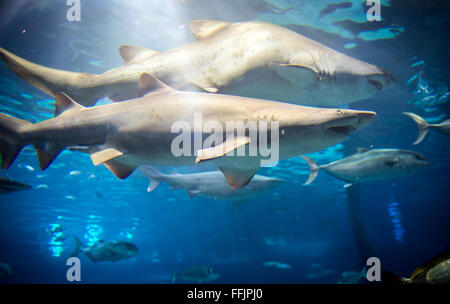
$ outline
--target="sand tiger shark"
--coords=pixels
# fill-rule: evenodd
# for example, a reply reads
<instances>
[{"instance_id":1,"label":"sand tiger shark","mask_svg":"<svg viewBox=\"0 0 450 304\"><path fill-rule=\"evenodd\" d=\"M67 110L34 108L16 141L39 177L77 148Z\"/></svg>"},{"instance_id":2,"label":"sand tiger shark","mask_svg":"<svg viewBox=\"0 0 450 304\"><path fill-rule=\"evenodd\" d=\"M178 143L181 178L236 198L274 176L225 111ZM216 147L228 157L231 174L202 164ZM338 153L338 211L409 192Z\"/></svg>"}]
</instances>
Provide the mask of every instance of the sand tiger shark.
<instances>
[{"instance_id":1,"label":"sand tiger shark","mask_svg":"<svg viewBox=\"0 0 450 304\"><path fill-rule=\"evenodd\" d=\"M99 75L65 71L42 66L28 61L0 48L0 56L4 61L17 75L53 97L59 92L64 92L85 106L92 106L99 98L108 97L116 102L137 97L139 78L143 72L151 74L170 86L179 90L195 91L199 90L210 92L282 101L304 105L338 107L345 107L350 103L373 96L379 91L393 85L396 81L394 76L385 70L374 65L352 58L286 28L268 23L255 21L236 23L208 20L193 20L189 25L196 41L168 51L160 52L132 45L121 45L119 50L125 64Z\"/></svg>"},{"instance_id":2,"label":"sand tiger shark","mask_svg":"<svg viewBox=\"0 0 450 304\"><path fill-rule=\"evenodd\" d=\"M175 174L164 174L160 172L155 168L147 165L143 165L139 169L150 181L147 191L152 192L163 182L169 184L173 190L178 189L185 189L191 199L198 195L214 199L229 200L234 200L233 205L236 206L246 202L249 199L259 194L270 191L281 185L284 181L280 179L259 175L255 175L249 183L244 187L238 189L234 189L229 186L221 171L213 171L185 174L173 173Z\"/></svg>"},{"instance_id":3,"label":"sand tiger shark","mask_svg":"<svg viewBox=\"0 0 450 304\"><path fill-rule=\"evenodd\" d=\"M57 93L55 97L55 117L35 124L0 113L0 150L2 157L2 168L7 170L24 145L33 144L36 150L41 169L46 169L63 149L72 146L87 146L91 148L90 156L95 166L102 163L119 178L124 179L142 164L176 166L191 166L205 164L218 167L232 187L239 188L247 184L259 168L264 157L259 144L257 153L251 154L250 149L255 142L265 139L274 147L274 137L278 136L277 148L280 160L320 150L345 140L350 133L368 125L376 116L375 112L337 109L315 108L259 99L217 94L178 91L168 86L149 74L144 74L140 77L139 92L140 98L88 108L82 106L65 94ZM259 134L250 133L250 129L239 132L226 128L227 123L236 122L257 123L265 122L269 130L265 133L268 138L262 138L261 128L256 130ZM205 127L210 121L215 123L215 130L223 126L223 135L212 144L199 146L195 144L196 138L208 140L213 132ZM176 139L186 135L187 139L177 145L187 149L187 153L175 154L173 145ZM195 127L197 113L201 113L204 124L200 129ZM173 129L180 121L188 126L181 131ZM233 153L248 149L242 156L229 156Z\"/></svg>"}]
</instances>

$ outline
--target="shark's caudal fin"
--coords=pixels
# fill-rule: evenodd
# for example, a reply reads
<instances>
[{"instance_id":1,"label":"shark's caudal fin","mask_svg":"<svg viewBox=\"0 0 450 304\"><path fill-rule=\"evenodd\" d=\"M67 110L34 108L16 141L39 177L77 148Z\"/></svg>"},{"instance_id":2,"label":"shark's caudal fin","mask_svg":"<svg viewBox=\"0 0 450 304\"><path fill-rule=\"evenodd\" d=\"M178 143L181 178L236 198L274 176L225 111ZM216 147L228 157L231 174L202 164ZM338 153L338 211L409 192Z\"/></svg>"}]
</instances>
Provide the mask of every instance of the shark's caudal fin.
<instances>
[{"instance_id":1,"label":"shark's caudal fin","mask_svg":"<svg viewBox=\"0 0 450 304\"><path fill-rule=\"evenodd\" d=\"M415 145L418 144L424 139L428 132L429 128L430 125L422 118L419 116L413 113L409 112L403 112L402 114L406 115L412 118L417 125L419 130L418 136L413 144Z\"/></svg>"},{"instance_id":2,"label":"shark's caudal fin","mask_svg":"<svg viewBox=\"0 0 450 304\"><path fill-rule=\"evenodd\" d=\"M10 167L10 166L14 160L25 144L23 139L21 135L22 130L32 123L19 119L0 113L0 151L2 158L2 169L5 170Z\"/></svg>"},{"instance_id":3,"label":"shark's caudal fin","mask_svg":"<svg viewBox=\"0 0 450 304\"><path fill-rule=\"evenodd\" d=\"M82 243L80 240L77 236L73 236L76 243L76 246L74 250L70 255L69 257L75 257L79 255L81 253L83 244Z\"/></svg>"},{"instance_id":4,"label":"shark's caudal fin","mask_svg":"<svg viewBox=\"0 0 450 304\"><path fill-rule=\"evenodd\" d=\"M305 185L307 185L313 182L316 178L320 169L320 167L315 161L310 158L306 156L302 155L301 157L306 161L309 167L310 173L310 174L307 180L304 184Z\"/></svg>"},{"instance_id":5,"label":"shark's caudal fin","mask_svg":"<svg viewBox=\"0 0 450 304\"><path fill-rule=\"evenodd\" d=\"M0 56L10 69L16 73L20 77L54 98L59 91L72 92L76 92L81 89L80 83L89 79L93 79L98 77L98 75L85 73L72 72L49 68L28 61L0 47ZM89 101L90 104L83 103L91 106L97 100Z\"/></svg>"},{"instance_id":6,"label":"shark's caudal fin","mask_svg":"<svg viewBox=\"0 0 450 304\"><path fill-rule=\"evenodd\" d=\"M147 165L142 165L139 170L149 179L149 185L147 189L147 192L151 192L157 188L159 186L160 182L161 174L158 170L151 166Z\"/></svg>"}]
</instances>

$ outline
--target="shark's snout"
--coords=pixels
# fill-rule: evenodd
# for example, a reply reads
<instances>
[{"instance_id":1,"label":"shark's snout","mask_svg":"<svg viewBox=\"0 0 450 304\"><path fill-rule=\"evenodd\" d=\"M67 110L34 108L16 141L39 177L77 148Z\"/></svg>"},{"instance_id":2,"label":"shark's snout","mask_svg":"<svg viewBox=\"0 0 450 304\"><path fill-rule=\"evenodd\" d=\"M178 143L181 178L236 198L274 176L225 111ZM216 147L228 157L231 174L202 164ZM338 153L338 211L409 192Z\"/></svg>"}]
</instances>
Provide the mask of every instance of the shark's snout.
<instances>
[{"instance_id":1,"label":"shark's snout","mask_svg":"<svg viewBox=\"0 0 450 304\"><path fill-rule=\"evenodd\" d=\"M338 110L339 115L342 115L342 117L334 121L330 124L326 130L327 132L331 132L335 134L342 135L346 136L355 131L363 128L372 122L376 116L376 112L366 111L344 110Z\"/></svg>"}]
</instances>

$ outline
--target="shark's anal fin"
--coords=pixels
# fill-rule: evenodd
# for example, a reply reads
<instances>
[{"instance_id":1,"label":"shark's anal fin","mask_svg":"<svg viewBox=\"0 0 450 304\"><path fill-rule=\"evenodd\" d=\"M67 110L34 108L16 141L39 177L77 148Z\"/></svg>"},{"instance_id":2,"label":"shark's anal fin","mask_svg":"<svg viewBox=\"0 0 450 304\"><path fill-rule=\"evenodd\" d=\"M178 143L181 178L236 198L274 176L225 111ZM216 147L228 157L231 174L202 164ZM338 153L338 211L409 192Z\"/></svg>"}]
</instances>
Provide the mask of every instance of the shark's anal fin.
<instances>
[{"instance_id":1,"label":"shark's anal fin","mask_svg":"<svg viewBox=\"0 0 450 304\"><path fill-rule=\"evenodd\" d=\"M228 183L231 187L236 189L241 188L247 185L251 180L256 173L259 168L244 168L244 169L228 167L219 167L220 171L221 170L225 177Z\"/></svg>"},{"instance_id":2,"label":"shark's anal fin","mask_svg":"<svg viewBox=\"0 0 450 304\"><path fill-rule=\"evenodd\" d=\"M105 166L117 177L120 179L124 179L130 175L136 168L136 166L130 165L120 161L116 159L111 159L111 160L104 162Z\"/></svg>"},{"instance_id":3,"label":"shark's anal fin","mask_svg":"<svg viewBox=\"0 0 450 304\"><path fill-rule=\"evenodd\" d=\"M155 77L147 73L142 73L139 79L139 90L138 95L141 97L147 95L154 94L167 93L173 91L174 91L174 89L166 85L159 80Z\"/></svg>"},{"instance_id":4,"label":"shark's anal fin","mask_svg":"<svg viewBox=\"0 0 450 304\"><path fill-rule=\"evenodd\" d=\"M93 152L90 155L92 161L95 166L110 160L116 157L123 155L123 153L114 148L107 148L105 149Z\"/></svg>"},{"instance_id":5,"label":"shark's anal fin","mask_svg":"<svg viewBox=\"0 0 450 304\"><path fill-rule=\"evenodd\" d=\"M212 20L194 20L189 23L189 27L191 31L194 35L197 40L203 39L212 35L218 32L226 27L232 23L227 22Z\"/></svg>"},{"instance_id":6,"label":"shark's anal fin","mask_svg":"<svg viewBox=\"0 0 450 304\"><path fill-rule=\"evenodd\" d=\"M119 48L119 52L123 60L125 65L128 65L138 61L144 60L156 55L160 53L160 52L145 48L137 46L131 45L121 45Z\"/></svg>"},{"instance_id":7,"label":"shark's anal fin","mask_svg":"<svg viewBox=\"0 0 450 304\"><path fill-rule=\"evenodd\" d=\"M234 137L228 139L220 145L213 147L204 149L199 151L196 160L196 165L200 162L215 159L224 156L228 153L238 148L246 145L250 143L250 137Z\"/></svg>"}]
</instances>

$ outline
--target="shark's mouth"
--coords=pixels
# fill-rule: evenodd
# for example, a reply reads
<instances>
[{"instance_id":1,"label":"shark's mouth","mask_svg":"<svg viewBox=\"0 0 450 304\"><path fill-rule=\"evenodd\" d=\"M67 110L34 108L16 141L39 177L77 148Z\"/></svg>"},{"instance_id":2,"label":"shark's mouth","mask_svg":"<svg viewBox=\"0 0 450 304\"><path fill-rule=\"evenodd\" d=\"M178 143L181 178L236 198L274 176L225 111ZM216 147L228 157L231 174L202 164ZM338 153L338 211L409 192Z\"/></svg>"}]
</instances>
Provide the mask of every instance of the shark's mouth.
<instances>
[{"instance_id":1,"label":"shark's mouth","mask_svg":"<svg viewBox=\"0 0 450 304\"><path fill-rule=\"evenodd\" d=\"M345 135L345 136L349 135L352 132L356 130L356 128L352 126L348 125L343 125L345 126L336 126L327 128L327 132L328 131L341 135Z\"/></svg>"}]
</instances>

